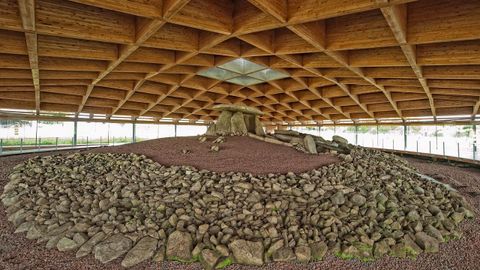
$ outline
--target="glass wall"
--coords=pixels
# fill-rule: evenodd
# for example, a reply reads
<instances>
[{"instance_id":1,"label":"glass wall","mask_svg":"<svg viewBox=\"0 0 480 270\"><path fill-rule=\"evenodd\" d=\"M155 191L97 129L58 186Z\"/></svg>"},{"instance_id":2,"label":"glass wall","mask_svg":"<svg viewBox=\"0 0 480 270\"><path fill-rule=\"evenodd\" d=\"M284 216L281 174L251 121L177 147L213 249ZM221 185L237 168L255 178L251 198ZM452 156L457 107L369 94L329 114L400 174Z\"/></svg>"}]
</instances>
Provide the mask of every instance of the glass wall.
<instances>
[{"instance_id":1,"label":"glass wall","mask_svg":"<svg viewBox=\"0 0 480 270\"><path fill-rule=\"evenodd\" d=\"M427 126L338 126L316 127L293 127L290 129L305 133L320 136L330 141L333 135L338 135L347 139L350 143L367 147L391 149L427 153L472 159L480 159L478 149L475 149L475 144L479 142L480 134L473 125L431 125Z\"/></svg>"},{"instance_id":2,"label":"glass wall","mask_svg":"<svg viewBox=\"0 0 480 270\"><path fill-rule=\"evenodd\" d=\"M177 128L177 136L195 136L200 135L206 133L207 129L207 126L189 125L178 125Z\"/></svg>"},{"instance_id":3,"label":"glass wall","mask_svg":"<svg viewBox=\"0 0 480 270\"><path fill-rule=\"evenodd\" d=\"M427 153L473 159L480 159L478 152L474 145L479 142L480 130L476 130L475 126L471 125L387 126L329 126L291 127L290 129L322 137L330 141L335 134L346 138L350 143L368 147L402 150ZM39 149L55 147L69 147L74 146L74 122L8 120L0 120L0 152ZM133 124L129 123L122 124L118 123L84 122L78 121L77 126L77 146L117 145L133 142ZM207 126L193 125L177 125L135 124L136 141L141 141L166 137L185 136L196 136L206 133Z\"/></svg>"},{"instance_id":4,"label":"glass wall","mask_svg":"<svg viewBox=\"0 0 480 270\"><path fill-rule=\"evenodd\" d=\"M133 142L133 131L134 125L130 123L121 124L117 123L87 122L81 121L77 122L77 140L75 145L74 140L74 133L75 127L74 122L25 121L4 120L0 120L0 154L10 151L33 151L42 148L81 147L89 146L118 145ZM184 136L197 136L205 133L208 126L192 125L179 125L135 124L135 132L136 142L141 141L167 137Z\"/></svg>"}]
</instances>

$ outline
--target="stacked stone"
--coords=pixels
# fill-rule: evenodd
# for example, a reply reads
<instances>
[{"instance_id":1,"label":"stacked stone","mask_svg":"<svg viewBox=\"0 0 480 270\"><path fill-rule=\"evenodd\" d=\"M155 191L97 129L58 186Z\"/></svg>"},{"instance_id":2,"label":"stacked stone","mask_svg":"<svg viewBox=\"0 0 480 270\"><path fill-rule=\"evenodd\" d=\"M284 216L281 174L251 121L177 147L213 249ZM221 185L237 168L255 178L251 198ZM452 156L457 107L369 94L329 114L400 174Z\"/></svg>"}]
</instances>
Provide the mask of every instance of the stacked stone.
<instances>
[{"instance_id":1,"label":"stacked stone","mask_svg":"<svg viewBox=\"0 0 480 270\"><path fill-rule=\"evenodd\" d=\"M16 228L15 234L26 232L26 237L62 251L76 251L76 257L92 254L104 264L123 256L122 266L129 267L151 258L156 261L171 260L186 262L200 261L206 269L220 268L233 263L259 265L272 261L291 261L308 262L322 259L328 251L344 258L376 259L386 255L401 257L415 256L422 252L437 252L440 243L461 236L458 225L462 220L473 216L463 197L453 190L437 182L424 180L407 162L393 155L361 148L353 148L349 155L340 154L341 162L299 174L271 174L255 177L247 173L217 173L185 166L162 166L143 156L132 154L82 154L46 156L33 158L15 167L1 197L9 218Z\"/></svg>"},{"instance_id":2,"label":"stacked stone","mask_svg":"<svg viewBox=\"0 0 480 270\"><path fill-rule=\"evenodd\" d=\"M244 136L250 133L261 136L265 135L262 123L259 119L259 116L264 114L256 108L240 105L225 105L223 104L214 106L212 110L217 110L221 112L216 122L208 128L206 135L213 136L235 135Z\"/></svg>"}]
</instances>

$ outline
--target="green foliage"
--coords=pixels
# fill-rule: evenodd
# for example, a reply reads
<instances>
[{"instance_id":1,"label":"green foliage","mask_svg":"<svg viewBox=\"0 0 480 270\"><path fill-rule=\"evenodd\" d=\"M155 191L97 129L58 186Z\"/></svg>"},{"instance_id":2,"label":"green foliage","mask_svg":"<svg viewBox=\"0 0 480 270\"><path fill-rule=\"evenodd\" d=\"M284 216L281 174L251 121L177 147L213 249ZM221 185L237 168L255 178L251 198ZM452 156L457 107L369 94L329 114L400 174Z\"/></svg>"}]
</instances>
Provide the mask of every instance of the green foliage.
<instances>
[{"instance_id":1,"label":"green foliage","mask_svg":"<svg viewBox=\"0 0 480 270\"><path fill-rule=\"evenodd\" d=\"M334 254L334 255L339 258L345 260L350 260L355 258L356 257L351 254L344 253L340 251L339 251Z\"/></svg>"},{"instance_id":2,"label":"green foliage","mask_svg":"<svg viewBox=\"0 0 480 270\"><path fill-rule=\"evenodd\" d=\"M233 264L233 262L232 258L228 257L227 258L220 262L216 267L216 269L223 269L227 267L232 264Z\"/></svg>"},{"instance_id":3,"label":"green foliage","mask_svg":"<svg viewBox=\"0 0 480 270\"><path fill-rule=\"evenodd\" d=\"M20 126L18 127L25 126L31 126L33 122L21 120L0 120L0 126L4 128L7 128L12 127L16 125Z\"/></svg>"}]
</instances>

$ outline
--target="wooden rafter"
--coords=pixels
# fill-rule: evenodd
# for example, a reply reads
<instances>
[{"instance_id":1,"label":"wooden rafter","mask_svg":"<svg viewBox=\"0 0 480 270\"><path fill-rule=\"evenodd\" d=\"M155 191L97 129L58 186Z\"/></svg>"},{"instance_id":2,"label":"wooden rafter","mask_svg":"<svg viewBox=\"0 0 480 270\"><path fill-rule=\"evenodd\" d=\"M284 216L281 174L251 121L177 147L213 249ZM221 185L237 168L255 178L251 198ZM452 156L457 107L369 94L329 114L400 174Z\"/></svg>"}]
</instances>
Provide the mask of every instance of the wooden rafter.
<instances>
[{"instance_id":1,"label":"wooden rafter","mask_svg":"<svg viewBox=\"0 0 480 270\"><path fill-rule=\"evenodd\" d=\"M384 0L368 1L306 0L240 0L236 1L164 0L97 1L93 0L0 0L0 109L33 110L38 114L47 111L74 113L95 119L102 115L113 120L116 115L129 116L139 120L170 118L180 121L213 120L217 114L211 113L211 106L220 103L244 103L266 112L261 121L276 123L332 123L350 119L355 122L376 121L381 125L387 119L399 119L407 122L410 117L427 116L442 122L443 116L468 115L474 120L480 109L480 56L474 52L480 51L480 2L473 0ZM202 77L197 73L240 57L284 73L288 77L245 87L222 80Z\"/></svg>"},{"instance_id":2,"label":"wooden rafter","mask_svg":"<svg viewBox=\"0 0 480 270\"><path fill-rule=\"evenodd\" d=\"M40 79L38 63L38 52L37 39L35 19L35 0L18 0L18 4L22 22L23 28L25 32L25 37L28 54L29 61L35 92L35 106L36 114L38 115L40 111Z\"/></svg>"}]
</instances>

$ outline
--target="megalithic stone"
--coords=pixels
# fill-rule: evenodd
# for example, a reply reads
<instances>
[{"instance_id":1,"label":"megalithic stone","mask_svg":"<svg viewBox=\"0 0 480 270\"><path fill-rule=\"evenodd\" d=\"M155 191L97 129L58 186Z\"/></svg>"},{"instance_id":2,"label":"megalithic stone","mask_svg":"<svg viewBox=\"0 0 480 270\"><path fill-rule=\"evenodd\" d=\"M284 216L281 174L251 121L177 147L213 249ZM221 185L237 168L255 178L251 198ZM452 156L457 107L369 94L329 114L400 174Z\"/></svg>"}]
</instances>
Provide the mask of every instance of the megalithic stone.
<instances>
[{"instance_id":1,"label":"megalithic stone","mask_svg":"<svg viewBox=\"0 0 480 270\"><path fill-rule=\"evenodd\" d=\"M216 131L217 135L226 135L231 134L231 124L232 112L228 111L222 111L220 115L217 120L216 125Z\"/></svg>"},{"instance_id":2,"label":"megalithic stone","mask_svg":"<svg viewBox=\"0 0 480 270\"><path fill-rule=\"evenodd\" d=\"M248 132L244 119L244 116L242 112L235 112L231 118L231 132L235 135L246 135Z\"/></svg>"}]
</instances>

